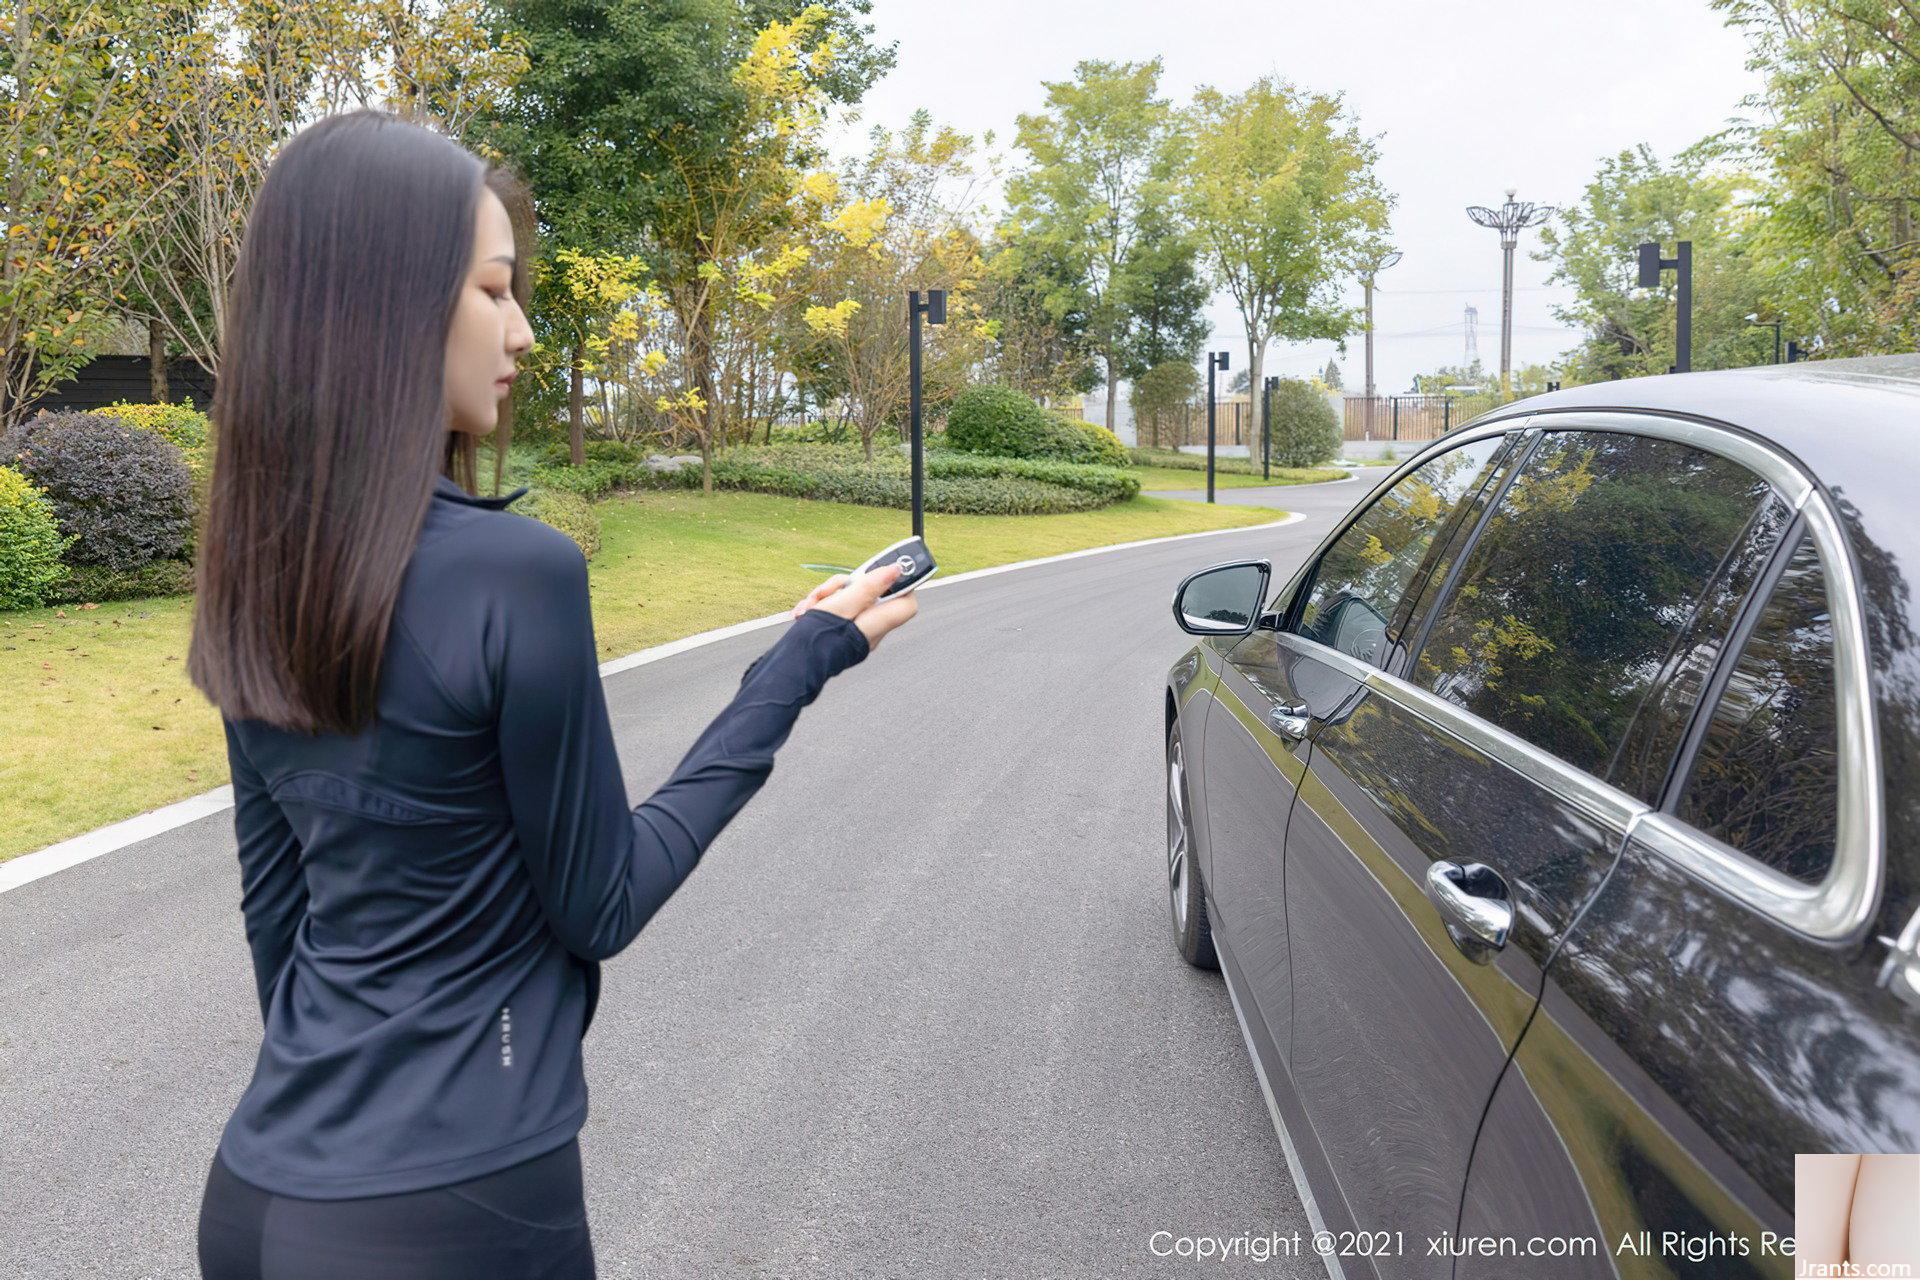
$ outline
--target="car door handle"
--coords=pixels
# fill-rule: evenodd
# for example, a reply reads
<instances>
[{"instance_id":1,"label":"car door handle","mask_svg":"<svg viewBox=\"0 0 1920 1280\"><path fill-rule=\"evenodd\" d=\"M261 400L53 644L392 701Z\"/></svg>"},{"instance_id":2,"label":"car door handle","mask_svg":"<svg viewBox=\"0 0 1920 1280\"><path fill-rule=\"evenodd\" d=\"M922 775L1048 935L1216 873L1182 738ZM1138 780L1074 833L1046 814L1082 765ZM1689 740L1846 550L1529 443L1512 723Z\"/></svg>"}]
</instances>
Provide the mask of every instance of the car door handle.
<instances>
[{"instance_id":1,"label":"car door handle","mask_svg":"<svg viewBox=\"0 0 1920 1280\"><path fill-rule=\"evenodd\" d=\"M1431 863L1425 878L1425 894L1438 911L1452 941L1470 960L1484 964L1508 942L1513 916L1512 902L1505 879L1491 867L1478 863L1458 864L1444 859Z\"/></svg>"},{"instance_id":2,"label":"car door handle","mask_svg":"<svg viewBox=\"0 0 1920 1280\"><path fill-rule=\"evenodd\" d=\"M1294 741L1304 740L1310 730L1311 720L1307 703L1298 700L1275 705L1270 709L1269 718L1273 726L1284 736Z\"/></svg>"}]
</instances>

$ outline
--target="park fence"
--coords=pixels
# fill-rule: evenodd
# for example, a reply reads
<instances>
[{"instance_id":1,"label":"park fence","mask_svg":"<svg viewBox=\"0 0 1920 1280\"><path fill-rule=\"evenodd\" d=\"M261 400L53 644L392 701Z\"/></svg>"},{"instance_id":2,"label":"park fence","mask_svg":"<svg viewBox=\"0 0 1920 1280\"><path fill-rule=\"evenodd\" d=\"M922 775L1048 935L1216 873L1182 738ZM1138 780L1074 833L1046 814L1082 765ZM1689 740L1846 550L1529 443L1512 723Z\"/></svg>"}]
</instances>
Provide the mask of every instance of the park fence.
<instances>
[{"instance_id":1,"label":"park fence","mask_svg":"<svg viewBox=\"0 0 1920 1280\"><path fill-rule=\"evenodd\" d=\"M1142 447L1171 449L1183 446L1204 446L1207 442L1207 416L1205 402L1201 401L1152 414L1136 415L1135 422L1136 443ZM1221 397L1216 403L1215 442L1218 446L1248 445L1252 427L1251 413L1246 396Z\"/></svg>"},{"instance_id":2,"label":"park fence","mask_svg":"<svg viewBox=\"0 0 1920 1280\"><path fill-rule=\"evenodd\" d=\"M1497 393L1473 395L1442 395L1348 396L1344 398L1342 432L1344 441L1393 441L1422 442L1435 440L1502 403ZM1166 448L1204 445L1207 440L1206 406L1203 399L1192 404L1135 418L1135 433L1139 446ZM1222 397L1216 404L1216 445L1223 446L1259 445L1246 396Z\"/></svg>"},{"instance_id":3,"label":"park fence","mask_svg":"<svg viewBox=\"0 0 1920 1280\"><path fill-rule=\"evenodd\" d=\"M1377 396L1351 395L1344 399L1343 439L1347 441L1432 441L1502 403L1496 393L1474 395L1411 395Z\"/></svg>"}]
</instances>

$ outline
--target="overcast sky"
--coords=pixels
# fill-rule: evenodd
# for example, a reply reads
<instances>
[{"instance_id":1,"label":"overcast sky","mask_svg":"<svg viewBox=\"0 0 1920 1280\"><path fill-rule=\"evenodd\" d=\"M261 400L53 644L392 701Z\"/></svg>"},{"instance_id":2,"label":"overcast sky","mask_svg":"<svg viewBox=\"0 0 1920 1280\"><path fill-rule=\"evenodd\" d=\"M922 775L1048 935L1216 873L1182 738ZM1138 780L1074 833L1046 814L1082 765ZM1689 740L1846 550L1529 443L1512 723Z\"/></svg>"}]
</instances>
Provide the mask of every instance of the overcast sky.
<instances>
[{"instance_id":1,"label":"overcast sky","mask_svg":"<svg viewBox=\"0 0 1920 1280\"><path fill-rule=\"evenodd\" d=\"M1043 106L1042 81L1068 79L1078 59L1164 60L1163 94L1181 104L1200 83L1235 92L1262 74L1275 74L1309 90L1342 93L1364 132L1380 141L1382 181L1398 196L1392 231L1405 259L1382 277L1376 295L1376 381L1383 393L1406 390L1413 375L1463 358L1465 306L1478 307L1478 350L1486 367L1498 371L1500 333L1500 253L1497 233L1470 223L1465 206L1501 204L1510 186L1522 201L1575 203L1603 158L1645 141L1663 157L1724 126L1759 82L1745 67L1745 40L1702 0L1353 0L1333 4L1275 0L968 0L964 3L876 0L873 19L879 39L899 42L897 68L868 92L858 127L838 131L840 149L855 146L869 124L900 126L918 106L966 133L992 130L1010 152L1015 116ZM1539 233L1528 232L1516 253L1514 365L1550 361L1573 342L1551 311L1565 290L1544 283L1550 268L1529 258ZM1268 371L1298 376L1325 366L1333 345L1275 343L1268 350ZM1221 293L1213 304L1214 347L1231 349L1235 370L1246 362L1244 333L1229 297ZM1340 361L1349 390L1362 383L1362 345L1357 335Z\"/></svg>"}]
</instances>

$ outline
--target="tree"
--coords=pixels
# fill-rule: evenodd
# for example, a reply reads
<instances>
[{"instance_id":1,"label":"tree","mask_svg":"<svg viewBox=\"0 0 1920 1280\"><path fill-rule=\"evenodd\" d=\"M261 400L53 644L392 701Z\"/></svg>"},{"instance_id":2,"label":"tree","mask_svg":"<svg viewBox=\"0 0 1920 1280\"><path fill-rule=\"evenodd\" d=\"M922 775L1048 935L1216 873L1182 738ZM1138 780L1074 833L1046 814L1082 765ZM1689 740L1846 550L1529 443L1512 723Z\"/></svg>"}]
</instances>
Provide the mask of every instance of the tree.
<instances>
[{"instance_id":1,"label":"tree","mask_svg":"<svg viewBox=\"0 0 1920 1280\"><path fill-rule=\"evenodd\" d=\"M1188 412L1199 391L1199 374L1193 363L1187 360L1168 360L1154 366L1134 380L1131 389L1131 400L1136 426L1136 442L1147 447L1160 447L1169 426L1177 422L1181 427L1172 443L1181 444Z\"/></svg>"},{"instance_id":2,"label":"tree","mask_svg":"<svg viewBox=\"0 0 1920 1280\"><path fill-rule=\"evenodd\" d=\"M1039 238L1023 235L1016 224L1003 222L990 239L985 252L986 274L979 294L990 341L980 369L984 380L1012 387L1045 402L1090 390L1098 383L1099 371L1087 348L1085 293L1074 280L1072 265L1054 246Z\"/></svg>"},{"instance_id":3,"label":"tree","mask_svg":"<svg viewBox=\"0 0 1920 1280\"><path fill-rule=\"evenodd\" d=\"M1204 312L1212 292L1200 270L1192 231L1177 216L1171 201L1163 201L1144 211L1116 297L1130 320L1121 350L1121 372L1128 378L1139 378L1152 368L1168 362L1194 363L1211 328Z\"/></svg>"},{"instance_id":4,"label":"tree","mask_svg":"<svg viewBox=\"0 0 1920 1280\"><path fill-rule=\"evenodd\" d=\"M604 362L616 344L626 349L638 343L643 332L653 327L642 316L659 314L660 295L644 290L645 264L637 255L590 254L561 245L550 258L533 263L531 285L547 301L545 310L550 327L563 338L557 345L541 345L531 352L525 368L536 376L549 375L557 362L564 361L573 375L570 383L569 444L572 465L584 465L584 377L600 374L605 395ZM665 354L653 354L643 371L658 375L666 361Z\"/></svg>"},{"instance_id":5,"label":"tree","mask_svg":"<svg viewBox=\"0 0 1920 1280\"><path fill-rule=\"evenodd\" d=\"M1384 234L1391 202L1374 173L1377 149L1346 116L1341 97L1305 93L1265 76L1240 95L1226 95L1211 87L1199 88L1187 116L1189 153L1181 200L1216 277L1233 297L1249 338L1247 370L1254 385L1261 385L1266 345L1272 340L1341 339L1354 325L1358 313L1339 302L1340 284L1356 271L1368 237ZM1253 397L1252 427L1260 430L1260 397Z\"/></svg>"},{"instance_id":6,"label":"tree","mask_svg":"<svg viewBox=\"0 0 1920 1280\"><path fill-rule=\"evenodd\" d=\"M1749 67L1766 73L1766 87L1752 101L1762 120L1737 132L1742 154L1766 177L1758 203L1764 215L1753 248L1775 315L1816 351L1836 355L1913 350L1920 342L1920 160L1920 12L1911 0L1712 0L1750 40Z\"/></svg>"},{"instance_id":7,"label":"tree","mask_svg":"<svg viewBox=\"0 0 1920 1280\"><path fill-rule=\"evenodd\" d=\"M540 240L589 253L641 253L650 260L656 284L672 280L698 294L700 181L717 174L715 198L738 211L740 190L725 166L749 149L752 130L773 127L763 111L754 117L756 89L737 73L771 23L790 21L804 10L799 0L497 0L500 26L525 35L529 66L480 126L479 133L525 176L538 198ZM872 44L868 0L824 0L807 8L809 39L833 52L807 69L811 85L826 102L853 102L892 61L892 47ZM536 293L530 317L539 343L569 341L562 298ZM695 338L704 348L693 383L716 390L727 378L714 370L712 314L702 306ZM568 404L580 403L588 354L578 346L567 352ZM662 335L677 364L685 334ZM530 398L553 394L544 383L527 389Z\"/></svg>"},{"instance_id":8,"label":"tree","mask_svg":"<svg viewBox=\"0 0 1920 1280\"><path fill-rule=\"evenodd\" d=\"M229 289L250 208L275 152L297 131L320 116L355 107L375 107L430 121L459 137L527 65L521 41L509 33L495 38L486 29L478 0L447 0L427 11L400 0L228 0L213 4L171 0L159 12L170 50L161 75L150 79L149 111L172 113L167 126L149 131L139 147L141 168L169 187L127 242L124 269L146 315L205 369L218 375Z\"/></svg>"},{"instance_id":9,"label":"tree","mask_svg":"<svg viewBox=\"0 0 1920 1280\"><path fill-rule=\"evenodd\" d=\"M1693 366L1701 370L1763 363L1771 359L1771 335L1749 325L1745 317L1766 306L1766 289L1753 267L1751 247L1757 216L1750 202L1752 180L1718 162L1712 146L1691 147L1664 165L1645 144L1606 160L1580 200L1542 230L1542 247L1532 256L1555 265L1549 281L1571 284L1577 297L1573 305L1554 308L1559 319L1586 328L1589 336L1564 359L1574 381L1596 381L1666 372L1676 359L1674 323L1675 286L1668 272L1657 289L1643 290L1637 284L1636 245L1653 240L1669 248L1681 238L1692 241L1694 290Z\"/></svg>"},{"instance_id":10,"label":"tree","mask_svg":"<svg viewBox=\"0 0 1920 1280\"><path fill-rule=\"evenodd\" d=\"M36 399L92 358L117 321L113 284L129 239L170 188L168 175L149 173L140 162L149 138L172 125L184 106L158 90L170 73L170 11L118 0L21 0L10 11L10 30L0 46L0 156L7 170L0 192L0 226L6 245L0 260L0 432L23 420Z\"/></svg>"},{"instance_id":11,"label":"tree","mask_svg":"<svg viewBox=\"0 0 1920 1280\"><path fill-rule=\"evenodd\" d=\"M1343 389L1341 370L1336 359L1330 358L1320 378L1325 386L1331 390L1338 391Z\"/></svg>"},{"instance_id":12,"label":"tree","mask_svg":"<svg viewBox=\"0 0 1920 1280\"><path fill-rule=\"evenodd\" d=\"M812 257L814 303L805 312L806 345L825 349L826 359L806 363L827 370L846 398L865 453L870 458L877 431L904 423L909 403L909 358L905 303L908 290L939 288L949 290L947 323L924 331L923 377L928 405L939 406L957 394L990 335L975 295L985 270L973 225L985 176L977 171L978 146L972 137L935 125L923 109L897 134L876 126L867 155L848 166L844 181L820 184L828 198L850 197L844 207L821 228Z\"/></svg>"},{"instance_id":13,"label":"tree","mask_svg":"<svg viewBox=\"0 0 1920 1280\"><path fill-rule=\"evenodd\" d=\"M1105 424L1110 431L1115 421L1118 382L1130 357L1128 338L1135 325L1128 275L1142 266L1133 260L1143 229L1151 226L1168 197L1172 108L1156 91L1162 63L1157 59L1145 63L1079 62L1071 81L1046 82L1046 110L1017 117L1016 143L1030 156L1031 167L1007 185L1011 218L1022 234L1042 240L1070 269L1066 276L1084 295L1072 309L1085 315L1084 333L1089 347L1101 359L1107 391ZM1165 258L1183 243L1159 221L1161 232L1156 261L1163 272L1172 266Z\"/></svg>"},{"instance_id":14,"label":"tree","mask_svg":"<svg viewBox=\"0 0 1920 1280\"><path fill-rule=\"evenodd\" d=\"M699 442L703 463L703 491L710 493L713 449L726 420L717 346L729 321L760 329L785 292L792 293L805 258L803 218L819 204L802 198L806 170L824 158L820 140L826 101L825 84L836 50L824 6L810 6L789 22L771 21L733 72L741 106L716 148L711 133L686 126L670 131L664 143L670 169L659 185L650 222L657 275L677 324L680 385L658 405Z\"/></svg>"}]
</instances>

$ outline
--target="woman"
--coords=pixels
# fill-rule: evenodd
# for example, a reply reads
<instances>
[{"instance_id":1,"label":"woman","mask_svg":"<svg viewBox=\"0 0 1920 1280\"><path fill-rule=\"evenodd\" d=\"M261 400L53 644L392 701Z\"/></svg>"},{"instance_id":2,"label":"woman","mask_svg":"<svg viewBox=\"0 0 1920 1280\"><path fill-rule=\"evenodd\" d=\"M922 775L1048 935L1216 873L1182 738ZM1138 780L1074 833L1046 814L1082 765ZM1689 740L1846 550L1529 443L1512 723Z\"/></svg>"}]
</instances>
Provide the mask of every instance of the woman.
<instances>
[{"instance_id":1,"label":"woman","mask_svg":"<svg viewBox=\"0 0 1920 1280\"><path fill-rule=\"evenodd\" d=\"M580 1045L598 997L599 962L627 946L765 779L801 708L917 609L913 593L875 603L897 570L829 579L796 604L788 631L746 670L738 692L655 795L630 808L600 682L582 552L563 532L507 509L517 497L472 494L476 437L494 432L516 359L529 349L525 242L532 224L524 188L431 128L363 110L306 128L277 157L255 201L230 296L213 418L218 445L200 553L189 675L222 712L233 782L242 910L265 1030L252 1079L224 1129L205 1185L197 1240L206 1278L592 1277L576 1135L587 1109Z\"/></svg>"}]
</instances>

